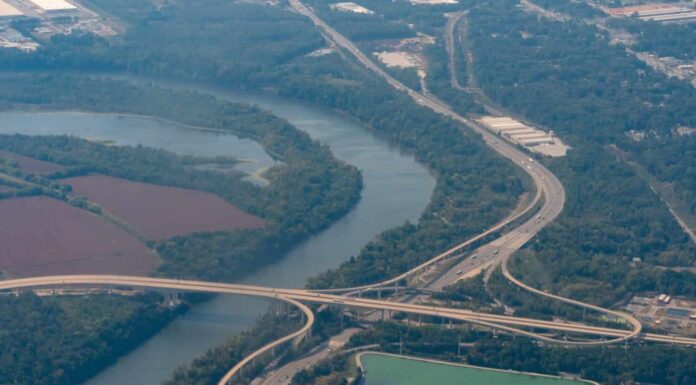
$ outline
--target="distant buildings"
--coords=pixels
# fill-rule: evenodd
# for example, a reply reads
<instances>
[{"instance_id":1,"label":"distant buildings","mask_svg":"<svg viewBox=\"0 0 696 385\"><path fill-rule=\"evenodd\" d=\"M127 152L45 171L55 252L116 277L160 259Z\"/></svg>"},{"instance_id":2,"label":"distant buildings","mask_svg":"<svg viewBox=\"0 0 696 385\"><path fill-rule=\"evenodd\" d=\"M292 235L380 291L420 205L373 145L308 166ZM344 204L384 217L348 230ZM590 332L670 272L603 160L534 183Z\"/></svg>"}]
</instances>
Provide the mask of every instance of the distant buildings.
<instances>
[{"instance_id":1,"label":"distant buildings","mask_svg":"<svg viewBox=\"0 0 696 385\"><path fill-rule=\"evenodd\" d=\"M559 138L554 136L552 131L549 133L526 125L509 117L493 117L487 116L477 120L490 130L514 143L524 146L531 151L545 155L555 157L565 156L569 147L562 142Z\"/></svg>"},{"instance_id":2,"label":"distant buildings","mask_svg":"<svg viewBox=\"0 0 696 385\"><path fill-rule=\"evenodd\" d=\"M696 21L696 11L692 8L684 6L671 4L650 4L619 8L605 8L604 11L609 15L615 17L636 17L642 20L648 20L665 22L676 21Z\"/></svg>"},{"instance_id":3,"label":"distant buildings","mask_svg":"<svg viewBox=\"0 0 696 385\"><path fill-rule=\"evenodd\" d=\"M29 0L40 9L46 12L53 12L71 10L77 10L76 6L64 0Z\"/></svg>"},{"instance_id":4,"label":"distant buildings","mask_svg":"<svg viewBox=\"0 0 696 385\"><path fill-rule=\"evenodd\" d=\"M11 17L23 16L23 12L22 12L16 8L2 0L0 0L0 18Z\"/></svg>"}]
</instances>

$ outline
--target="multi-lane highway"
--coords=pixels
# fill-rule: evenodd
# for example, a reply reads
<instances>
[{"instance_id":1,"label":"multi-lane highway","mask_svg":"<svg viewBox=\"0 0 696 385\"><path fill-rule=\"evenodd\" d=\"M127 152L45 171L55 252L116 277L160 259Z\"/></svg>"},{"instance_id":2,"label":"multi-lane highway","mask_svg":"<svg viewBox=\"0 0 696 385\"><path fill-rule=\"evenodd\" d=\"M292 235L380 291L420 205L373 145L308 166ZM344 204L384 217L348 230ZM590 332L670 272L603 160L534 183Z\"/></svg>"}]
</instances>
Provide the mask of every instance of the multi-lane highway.
<instances>
[{"instance_id":1,"label":"multi-lane highway","mask_svg":"<svg viewBox=\"0 0 696 385\"><path fill-rule=\"evenodd\" d=\"M290 289L198 281L145 277L106 275L69 275L26 278L0 281L0 291L61 287L124 287L165 291L192 292L199 292L221 294L232 294L288 301L298 305L305 313L309 321L313 320L310 310L299 303L312 303L371 310L382 310L470 322L482 322L494 324L493 327L503 328L507 325L511 326L590 335L611 338L607 340L575 341L576 343L592 345L621 341L635 336L635 330L623 330L559 321L551 321L475 312L470 310L404 303L376 299L360 298L324 293L301 289ZM667 336L646 338L649 340L690 344L696 345L696 339L677 339ZM300 333L284 340L300 337Z\"/></svg>"},{"instance_id":2,"label":"multi-lane highway","mask_svg":"<svg viewBox=\"0 0 696 385\"><path fill-rule=\"evenodd\" d=\"M533 288L514 278L507 267L507 262L513 254L531 239L544 227L554 220L563 210L565 199L565 191L560 181L545 167L537 162L521 149L497 136L477 123L462 116L434 96L418 92L408 87L390 75L361 52L358 47L323 21L310 9L298 0L289 0L291 6L299 13L311 19L315 25L321 29L324 36L336 45L346 50L368 69L386 81L395 89L406 93L418 104L457 121L480 135L488 146L517 165L531 177L537 189L537 194L543 194L544 203L536 215L505 235L481 247L473 253L471 258L465 259L440 278L427 287L433 289L439 289L453 283L466 272L503 262L503 273L512 283L535 294L574 305L622 318L632 325L637 335L643 327L638 320L628 314L618 312L555 295ZM460 272L463 274L454 274L450 272ZM469 243L468 241L456 248Z\"/></svg>"},{"instance_id":3,"label":"multi-lane highway","mask_svg":"<svg viewBox=\"0 0 696 385\"><path fill-rule=\"evenodd\" d=\"M71 286L104 287L124 286L133 288L245 295L280 300L296 305L306 316L307 321L303 327L290 335L266 345L235 365L218 384L224 385L245 365L260 355L285 342L302 338L311 328L315 318L305 303L397 312L448 319L478 324L554 343L581 345L598 345L625 341L639 336L648 341L696 346L696 339L652 334L641 334L641 324L632 316L554 295L530 287L512 276L507 267L509 257L561 213L565 200L565 192L559 180L547 169L521 150L493 134L475 122L467 119L433 96L414 91L389 75L366 56L351 42L326 24L298 0L289 0L291 5L297 12L310 18L331 42L347 51L368 69L382 78L397 90L406 93L418 104L457 121L480 135L486 144L521 167L533 180L537 189L535 197L525 208L485 232L450 249L406 273L387 281L358 288L340 289L342 293L392 285L436 263L454 256L467 246L504 228L509 223L529 215L542 201L540 209L513 230L482 246L452 268L450 272L463 272L459 274L444 274L426 287L436 291L454 282L467 272L502 263L505 276L512 282L530 292L625 319L632 326L631 330L613 329L559 321L548 321L517 317L480 313L466 310L354 297L334 293L338 291L315 291L295 289L285 289L218 283L142 277L107 276L66 276L42 277L0 281L0 290L15 290ZM590 340L572 338L558 341L534 330L565 332L572 336L579 335L601 337Z\"/></svg>"}]
</instances>

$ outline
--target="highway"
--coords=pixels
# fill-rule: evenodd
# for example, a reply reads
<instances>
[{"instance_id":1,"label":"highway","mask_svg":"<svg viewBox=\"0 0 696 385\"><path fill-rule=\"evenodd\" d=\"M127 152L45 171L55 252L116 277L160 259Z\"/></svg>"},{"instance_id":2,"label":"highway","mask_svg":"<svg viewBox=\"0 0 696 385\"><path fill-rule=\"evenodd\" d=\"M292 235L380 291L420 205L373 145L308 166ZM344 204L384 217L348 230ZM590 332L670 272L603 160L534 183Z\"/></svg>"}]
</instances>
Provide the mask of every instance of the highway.
<instances>
[{"instance_id":1,"label":"highway","mask_svg":"<svg viewBox=\"0 0 696 385\"><path fill-rule=\"evenodd\" d=\"M538 233L543 228L557 218L563 210L565 199L565 191L561 182L548 169L512 144L497 136L477 123L462 116L433 96L418 92L404 85L373 62L364 54L353 43L324 22L306 6L298 0L289 0L290 5L299 13L311 19L315 25L321 29L324 36L336 45L341 47L350 53L364 66L386 81L394 88L409 95L416 103L455 120L480 135L488 146L503 156L511 160L531 177L537 189L537 194L543 194L543 204L535 216L503 236L481 247L472 254L477 256L466 259L450 269L450 273L461 271L463 275L469 271L502 263L504 276L517 286L535 294L623 319L634 327L633 336L638 335L642 328L641 323L633 316L544 292L531 287L514 278L508 269L507 264L511 256ZM430 289L438 290L457 281L461 275L448 273L426 287ZM461 248L468 241L454 248ZM433 259L420 266L432 263Z\"/></svg>"},{"instance_id":2,"label":"highway","mask_svg":"<svg viewBox=\"0 0 696 385\"><path fill-rule=\"evenodd\" d=\"M145 277L109 275L65 275L16 279L0 281L0 291L62 287L124 287L165 291L210 293L217 294L231 294L290 301L294 304L311 303L371 310L385 310L417 315L437 317L475 323L480 322L495 323L494 327L502 328L506 325L583 334L604 337L616 337L610 340L583 341L579 343L591 345L613 343L634 336L635 330L623 330L556 321L539 320L527 318L481 313L468 310L388 301L376 299L360 298L324 293L301 289L290 289L198 281ZM696 339L678 339L668 336L657 336L646 339L661 342L672 342L696 345ZM303 306L299 306L307 315L309 323L313 320L311 312ZM549 342L564 343L554 339ZM299 334L292 337L298 338Z\"/></svg>"},{"instance_id":3,"label":"highway","mask_svg":"<svg viewBox=\"0 0 696 385\"><path fill-rule=\"evenodd\" d=\"M293 377L296 373L313 365L329 357L334 352L338 351L348 342L350 338L361 330L357 328L349 328L332 338L327 342L320 345L314 349L307 355L299 359L293 361L269 373L264 378L258 378L251 383L255 385L261 384L266 385L289 385Z\"/></svg>"},{"instance_id":4,"label":"highway","mask_svg":"<svg viewBox=\"0 0 696 385\"><path fill-rule=\"evenodd\" d=\"M522 211L510 216L486 231L438 255L408 272L387 281L361 287L322 291L287 289L172 279L102 275L40 277L0 281L0 291L74 286L79 287L127 287L152 290L244 295L288 302L299 308L306 316L307 322L294 333L264 346L239 362L218 383L224 385L247 364L262 354L288 341L298 341L309 332L314 321L313 313L304 303L311 303L352 308L398 312L422 316L430 316L477 324L553 343L573 345L600 345L621 342L638 337L648 341L696 346L696 339L643 333L640 322L630 315L550 294L531 287L516 279L510 274L507 264L511 256L562 212L565 201L565 191L559 180L547 169L521 150L493 134L477 123L460 115L435 97L412 90L389 75L366 56L351 42L322 21L308 8L297 0L288 0L297 12L310 18L330 41L346 50L367 68L389 83L392 87L408 95L418 104L457 121L480 135L488 146L520 167L530 176L537 188L535 197ZM450 271L468 272L502 263L504 274L511 282L535 294L625 319L633 327L630 331L557 321L549 321L474 312L467 310L353 297L339 294L392 285L438 262L451 257L476 241L501 230L511 222L529 215L543 201L539 210L513 230L480 247L469 257L456 264ZM601 337L593 340L558 340L536 333L535 329ZM427 285L428 289L438 290L457 281L463 274L447 273ZM285 378L283 371L275 378Z\"/></svg>"}]
</instances>

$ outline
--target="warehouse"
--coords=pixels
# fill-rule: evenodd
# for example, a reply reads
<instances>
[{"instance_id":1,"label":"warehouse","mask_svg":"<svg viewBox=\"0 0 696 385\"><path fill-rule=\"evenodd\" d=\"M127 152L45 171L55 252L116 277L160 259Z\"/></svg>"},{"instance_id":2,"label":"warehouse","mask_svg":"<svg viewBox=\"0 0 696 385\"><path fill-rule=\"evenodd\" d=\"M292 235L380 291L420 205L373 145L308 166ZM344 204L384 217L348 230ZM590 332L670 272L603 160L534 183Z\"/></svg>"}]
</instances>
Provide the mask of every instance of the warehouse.
<instances>
[{"instance_id":1,"label":"warehouse","mask_svg":"<svg viewBox=\"0 0 696 385\"><path fill-rule=\"evenodd\" d=\"M546 137L550 137L549 135L544 132L538 131L534 133L521 134L517 135L511 135L512 139L517 141L525 139L542 138Z\"/></svg>"},{"instance_id":2,"label":"warehouse","mask_svg":"<svg viewBox=\"0 0 696 385\"><path fill-rule=\"evenodd\" d=\"M76 10L77 8L76 6L64 0L29 0L34 4L42 10L46 12L67 11L72 10Z\"/></svg>"},{"instance_id":3,"label":"warehouse","mask_svg":"<svg viewBox=\"0 0 696 385\"><path fill-rule=\"evenodd\" d=\"M8 17L21 16L24 14L16 8L2 0L0 0L0 17Z\"/></svg>"},{"instance_id":4,"label":"warehouse","mask_svg":"<svg viewBox=\"0 0 696 385\"><path fill-rule=\"evenodd\" d=\"M648 17L641 17L642 20L663 21L667 22L668 21L673 21L690 20L696 18L696 12L682 12L684 13L679 13L664 15Z\"/></svg>"},{"instance_id":5,"label":"warehouse","mask_svg":"<svg viewBox=\"0 0 696 385\"><path fill-rule=\"evenodd\" d=\"M554 136L552 132L546 132L526 125L516 120L509 117L497 117L485 116L478 119L478 121L491 131L513 143L524 146L530 151L553 157L565 156L569 147L563 143L560 139Z\"/></svg>"},{"instance_id":6,"label":"warehouse","mask_svg":"<svg viewBox=\"0 0 696 385\"><path fill-rule=\"evenodd\" d=\"M510 136L522 134L526 134L540 132L536 130L531 128L523 128L523 129L501 130L500 132L506 135Z\"/></svg>"},{"instance_id":7,"label":"warehouse","mask_svg":"<svg viewBox=\"0 0 696 385\"><path fill-rule=\"evenodd\" d=\"M516 141L520 144L526 146L531 146L539 144L550 143L548 144L553 143L555 142L553 138L547 136L545 137L527 139L523 139Z\"/></svg>"}]
</instances>

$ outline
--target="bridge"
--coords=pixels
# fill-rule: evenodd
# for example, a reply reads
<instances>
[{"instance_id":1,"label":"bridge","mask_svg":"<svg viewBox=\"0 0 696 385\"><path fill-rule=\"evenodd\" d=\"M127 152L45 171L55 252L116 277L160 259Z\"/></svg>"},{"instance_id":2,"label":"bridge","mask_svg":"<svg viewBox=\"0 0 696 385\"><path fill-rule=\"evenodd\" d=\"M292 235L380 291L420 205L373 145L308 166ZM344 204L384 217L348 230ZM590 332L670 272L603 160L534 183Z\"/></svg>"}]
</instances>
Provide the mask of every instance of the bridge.
<instances>
[{"instance_id":1,"label":"bridge","mask_svg":"<svg viewBox=\"0 0 696 385\"><path fill-rule=\"evenodd\" d=\"M257 286L187 280L146 277L107 275L65 275L16 279L0 281L0 291L9 292L55 288L105 288L124 287L150 290L240 295L282 301L297 307L304 315L305 323L301 328L287 336L272 342L255 351L236 364L220 381L217 385L225 385L248 364L258 357L289 341L296 344L310 332L315 319L312 311L305 303L328 305L332 306L395 312L446 319L469 323L529 337L550 343L569 345L592 346L611 344L622 342L635 338L656 342L690 346L696 346L696 339L683 337L654 334L641 334L640 324L636 325L630 330L614 329L560 321L537 320L529 318L490 314L461 309L396 302L385 300L353 297L310 290L261 287ZM598 337L593 340L558 340L533 331L524 330L519 328L537 329Z\"/></svg>"},{"instance_id":2,"label":"bridge","mask_svg":"<svg viewBox=\"0 0 696 385\"><path fill-rule=\"evenodd\" d=\"M261 355L286 342L297 343L309 333L314 322L314 316L307 304L317 304L341 307L403 313L466 322L529 337L549 343L583 346L592 346L626 342L633 339L690 346L696 346L696 339L647 333L643 333L641 323L630 315L544 292L524 284L510 273L507 264L513 253L535 236L541 229L561 214L565 200L565 191L560 181L545 167L529 158L527 154L498 138L475 122L465 118L432 95L416 92L395 79L374 63L351 42L320 19L307 7L298 0L289 0L291 6L299 13L310 18L328 40L352 55L370 71L386 81L395 89L408 95L418 104L453 119L481 136L487 145L522 168L530 176L537 188L533 199L521 210L509 216L491 228L400 275L382 282L358 287L322 290L287 289L198 281L144 277L101 275L73 275L27 278L0 281L0 291L13 291L73 287L126 287L149 290L241 295L283 301L300 309L306 320L305 324L294 333L265 345L240 361L220 380L219 385L224 385L246 365ZM477 312L467 310L350 296L372 290L399 290L399 283L438 263L461 259L450 271L471 271L500 264L507 279L518 287L540 296L604 313L612 318L623 319L632 329L627 330L593 326L562 321L550 321ZM512 222L522 222L510 232L478 248L475 257L465 258L464 249L508 227ZM422 288L410 288L426 293L439 290L459 279L459 274L445 274ZM599 337L591 340L569 339L555 339L533 330L541 330Z\"/></svg>"},{"instance_id":3,"label":"bridge","mask_svg":"<svg viewBox=\"0 0 696 385\"><path fill-rule=\"evenodd\" d=\"M304 303L308 303L373 310L379 310L434 317L478 324L523 335L553 343L581 345L600 345L621 342L638 337L649 341L696 346L696 339L654 334L641 334L641 328L626 330L592 326L561 321L551 321L511 316L490 314L461 309L396 302L378 299L352 297L301 289L273 288L258 286L186 280L146 277L110 275L65 275L16 279L0 281L0 291L18 291L50 288L83 287L126 287L138 289L242 295L288 302L298 307L306 316L307 322L304 327L297 332L285 338L276 345L292 339L299 340L308 332L314 319L312 312ZM582 341L558 340L532 332L513 328L520 327L581 334L601 337L606 339Z\"/></svg>"}]
</instances>

